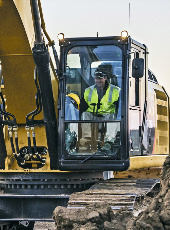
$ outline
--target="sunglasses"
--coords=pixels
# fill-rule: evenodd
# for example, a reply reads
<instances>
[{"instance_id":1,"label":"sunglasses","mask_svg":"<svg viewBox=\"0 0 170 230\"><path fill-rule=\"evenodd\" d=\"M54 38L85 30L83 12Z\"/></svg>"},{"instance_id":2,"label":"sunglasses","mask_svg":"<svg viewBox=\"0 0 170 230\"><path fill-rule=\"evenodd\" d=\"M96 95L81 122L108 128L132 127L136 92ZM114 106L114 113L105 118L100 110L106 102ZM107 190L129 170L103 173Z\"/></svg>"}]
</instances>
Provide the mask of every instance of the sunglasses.
<instances>
[{"instance_id":1,"label":"sunglasses","mask_svg":"<svg viewBox=\"0 0 170 230\"><path fill-rule=\"evenodd\" d=\"M95 78L99 77L97 78L102 78L106 77L106 74L102 73L104 72L96 71L94 75Z\"/></svg>"}]
</instances>

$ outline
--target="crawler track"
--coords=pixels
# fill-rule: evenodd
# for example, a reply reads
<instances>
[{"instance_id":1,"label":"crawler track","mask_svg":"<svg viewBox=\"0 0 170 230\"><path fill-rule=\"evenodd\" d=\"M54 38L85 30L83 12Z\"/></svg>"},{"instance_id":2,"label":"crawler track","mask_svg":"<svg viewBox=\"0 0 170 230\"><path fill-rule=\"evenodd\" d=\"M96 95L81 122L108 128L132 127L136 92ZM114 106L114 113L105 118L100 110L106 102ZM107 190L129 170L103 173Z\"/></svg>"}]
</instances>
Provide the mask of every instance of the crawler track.
<instances>
[{"instance_id":1,"label":"crawler track","mask_svg":"<svg viewBox=\"0 0 170 230\"><path fill-rule=\"evenodd\" d=\"M30 173L18 172L16 173L4 173L0 175L0 221L7 222L30 221L30 222L37 221L53 221L52 217L54 209L58 206L62 206L66 207L71 193L86 190L95 183L100 180L102 176L102 172L90 173L72 173L68 172L58 173L57 172L53 173ZM1 230L1 224L0 229Z\"/></svg>"},{"instance_id":2,"label":"crawler track","mask_svg":"<svg viewBox=\"0 0 170 230\"><path fill-rule=\"evenodd\" d=\"M110 204L111 208L117 210L126 207L131 210L133 210L134 204L137 199L143 198L146 194L150 194L150 195L154 193L154 187L158 188L160 183L159 179L112 179L104 181L95 184L92 186L87 190L83 192L73 193L70 197L68 204L68 208L83 208L88 205L91 204L100 204L105 203Z\"/></svg>"}]
</instances>

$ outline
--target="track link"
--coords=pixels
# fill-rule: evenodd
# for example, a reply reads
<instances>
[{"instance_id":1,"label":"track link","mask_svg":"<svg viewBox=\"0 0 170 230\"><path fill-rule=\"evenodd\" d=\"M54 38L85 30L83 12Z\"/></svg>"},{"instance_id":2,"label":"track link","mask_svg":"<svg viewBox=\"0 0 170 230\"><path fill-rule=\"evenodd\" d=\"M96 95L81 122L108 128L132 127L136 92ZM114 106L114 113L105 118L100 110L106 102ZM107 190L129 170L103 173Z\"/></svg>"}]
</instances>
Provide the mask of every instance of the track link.
<instances>
[{"instance_id":1,"label":"track link","mask_svg":"<svg viewBox=\"0 0 170 230\"><path fill-rule=\"evenodd\" d=\"M159 179L111 179L97 183L92 186L87 190L83 192L73 193L70 197L68 204L68 208L85 208L85 206L92 204L101 204L106 203L110 205L112 209L113 209L117 210L125 207L129 209L129 210L133 210L134 205L136 200L142 198L153 191L154 187L160 183Z\"/></svg>"}]
</instances>

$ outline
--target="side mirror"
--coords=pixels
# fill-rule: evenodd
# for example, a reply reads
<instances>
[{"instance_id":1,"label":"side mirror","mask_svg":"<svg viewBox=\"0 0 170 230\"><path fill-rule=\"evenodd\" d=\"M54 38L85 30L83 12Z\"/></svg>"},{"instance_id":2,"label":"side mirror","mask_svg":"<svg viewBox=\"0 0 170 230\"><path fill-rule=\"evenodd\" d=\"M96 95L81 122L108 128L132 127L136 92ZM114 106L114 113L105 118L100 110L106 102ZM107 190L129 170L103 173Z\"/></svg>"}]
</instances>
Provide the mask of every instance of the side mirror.
<instances>
[{"instance_id":1,"label":"side mirror","mask_svg":"<svg viewBox=\"0 0 170 230\"><path fill-rule=\"evenodd\" d=\"M144 59L142 58L135 58L134 60L133 58L132 65L132 77L135 78L142 78L144 74Z\"/></svg>"}]
</instances>

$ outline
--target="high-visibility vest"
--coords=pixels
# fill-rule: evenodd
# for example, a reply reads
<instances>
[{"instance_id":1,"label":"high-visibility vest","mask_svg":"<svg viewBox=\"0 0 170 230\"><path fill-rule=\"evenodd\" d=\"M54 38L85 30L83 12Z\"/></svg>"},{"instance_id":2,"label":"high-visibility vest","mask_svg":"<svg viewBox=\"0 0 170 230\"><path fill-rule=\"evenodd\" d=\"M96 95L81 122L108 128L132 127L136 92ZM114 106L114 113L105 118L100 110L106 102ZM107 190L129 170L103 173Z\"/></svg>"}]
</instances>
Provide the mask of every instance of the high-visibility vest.
<instances>
[{"instance_id":1,"label":"high-visibility vest","mask_svg":"<svg viewBox=\"0 0 170 230\"><path fill-rule=\"evenodd\" d=\"M97 90L95 87L95 85L93 85L86 89L84 93L84 98L89 107L88 108L86 111L96 114L101 115L113 113L117 112L116 111L116 109L114 103L115 102L117 101L119 97L119 93L120 89L117 87L111 84L109 84L109 85L104 96L102 98L100 102L101 104L97 112L97 108L98 98ZM95 106L90 104L95 103L97 105Z\"/></svg>"}]
</instances>

